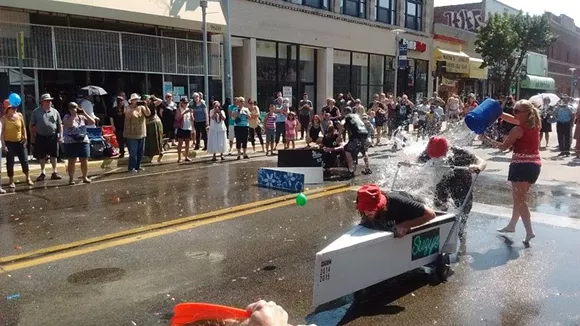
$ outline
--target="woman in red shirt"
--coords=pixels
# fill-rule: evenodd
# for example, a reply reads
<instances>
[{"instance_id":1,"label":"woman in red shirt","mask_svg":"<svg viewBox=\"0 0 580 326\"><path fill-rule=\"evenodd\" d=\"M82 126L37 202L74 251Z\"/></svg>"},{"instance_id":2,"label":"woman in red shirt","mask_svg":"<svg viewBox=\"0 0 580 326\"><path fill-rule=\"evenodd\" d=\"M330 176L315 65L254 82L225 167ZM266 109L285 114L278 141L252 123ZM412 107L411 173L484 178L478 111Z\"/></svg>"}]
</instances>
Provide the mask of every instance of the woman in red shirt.
<instances>
[{"instance_id":1,"label":"woman in red shirt","mask_svg":"<svg viewBox=\"0 0 580 326\"><path fill-rule=\"evenodd\" d=\"M514 110L514 116L504 113L501 119L515 125L503 143L497 142L485 136L484 141L488 144L502 150L506 150L513 147L513 155L509 170L508 179L512 184L512 194L514 203L511 220L506 227L498 230L498 232L505 233L513 233L520 216L526 230L526 237L523 243L528 244L531 239L535 237L531 223L531 215L528 204L528 195L530 186L536 182L539 176L541 168L541 158L539 150L539 136L541 128L541 119L538 109L530 102L525 99L516 103Z\"/></svg>"},{"instance_id":2,"label":"woman in red shirt","mask_svg":"<svg viewBox=\"0 0 580 326\"><path fill-rule=\"evenodd\" d=\"M475 108L479 105L474 94L472 93L471 92L468 96L467 101L464 106L464 110L463 115L465 116Z\"/></svg>"}]
</instances>

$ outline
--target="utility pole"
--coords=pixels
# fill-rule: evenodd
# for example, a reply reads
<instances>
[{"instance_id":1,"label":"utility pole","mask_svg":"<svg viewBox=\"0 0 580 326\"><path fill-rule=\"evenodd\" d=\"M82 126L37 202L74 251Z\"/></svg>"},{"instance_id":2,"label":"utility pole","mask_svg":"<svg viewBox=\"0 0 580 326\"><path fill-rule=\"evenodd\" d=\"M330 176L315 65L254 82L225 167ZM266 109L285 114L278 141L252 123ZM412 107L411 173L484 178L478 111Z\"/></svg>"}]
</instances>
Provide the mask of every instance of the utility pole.
<instances>
[{"instance_id":1,"label":"utility pole","mask_svg":"<svg viewBox=\"0 0 580 326\"><path fill-rule=\"evenodd\" d=\"M575 72L577 69L573 67L572 67L568 69L570 71L571 75L571 84L570 93L570 97L576 97L577 79L576 75L575 77Z\"/></svg>"},{"instance_id":2,"label":"utility pole","mask_svg":"<svg viewBox=\"0 0 580 326\"><path fill-rule=\"evenodd\" d=\"M24 84L23 61L25 57L25 43L24 32L22 31L18 33L18 37L17 41L18 51L20 80L21 106L21 110L24 122L26 126L26 114L25 99Z\"/></svg>"},{"instance_id":3,"label":"utility pole","mask_svg":"<svg viewBox=\"0 0 580 326\"><path fill-rule=\"evenodd\" d=\"M229 98L233 101L232 69L231 36L230 13L230 0L222 0L222 7L225 19L226 25L226 31L224 39L224 77L225 97Z\"/></svg>"},{"instance_id":4,"label":"utility pole","mask_svg":"<svg viewBox=\"0 0 580 326\"><path fill-rule=\"evenodd\" d=\"M399 71L400 50L399 49L400 45L399 44L399 34L401 33L405 33L405 29L396 29L391 31L396 34L395 37L396 52L395 65L395 69L393 97L396 102L397 99L398 77Z\"/></svg>"},{"instance_id":5,"label":"utility pole","mask_svg":"<svg viewBox=\"0 0 580 326\"><path fill-rule=\"evenodd\" d=\"M202 50L203 54L204 78L204 93L206 105L211 106L209 94L209 77L208 79L209 72L209 68L207 44L207 4L208 6L207 0L200 0L200 4L202 11L202 20L203 42Z\"/></svg>"}]
</instances>

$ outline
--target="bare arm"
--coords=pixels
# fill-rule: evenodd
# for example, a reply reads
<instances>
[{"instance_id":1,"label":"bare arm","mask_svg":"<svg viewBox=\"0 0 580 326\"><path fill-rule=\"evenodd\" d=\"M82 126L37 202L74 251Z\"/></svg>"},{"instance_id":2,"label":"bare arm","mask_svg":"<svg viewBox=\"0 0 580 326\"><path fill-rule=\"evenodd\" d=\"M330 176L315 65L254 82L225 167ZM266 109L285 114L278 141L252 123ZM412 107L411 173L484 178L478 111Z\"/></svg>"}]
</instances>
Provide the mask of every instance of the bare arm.
<instances>
[{"instance_id":1,"label":"bare arm","mask_svg":"<svg viewBox=\"0 0 580 326\"><path fill-rule=\"evenodd\" d=\"M476 158L475 163L470 166L470 170L476 170L472 172L480 172L485 170L487 166L487 162L485 160L478 156L476 156Z\"/></svg>"},{"instance_id":2,"label":"bare arm","mask_svg":"<svg viewBox=\"0 0 580 326\"><path fill-rule=\"evenodd\" d=\"M3 119L0 120L2 126L1 130L0 131L0 141L2 148L0 148L0 150L2 150L7 147L6 146L4 139L5 129L5 121L1 121L1 120L5 120Z\"/></svg>"},{"instance_id":3,"label":"bare arm","mask_svg":"<svg viewBox=\"0 0 580 326\"><path fill-rule=\"evenodd\" d=\"M501 117L500 117L502 120L517 126L519 126L520 123L518 119L511 115L506 113L502 113Z\"/></svg>"},{"instance_id":4,"label":"bare arm","mask_svg":"<svg viewBox=\"0 0 580 326\"><path fill-rule=\"evenodd\" d=\"M91 116L89 115L83 110L82 114L84 118L86 123L90 125L95 124L95 119Z\"/></svg>"},{"instance_id":5,"label":"bare arm","mask_svg":"<svg viewBox=\"0 0 580 326\"><path fill-rule=\"evenodd\" d=\"M141 110L145 116L150 116L151 114L151 112L148 106L141 106Z\"/></svg>"},{"instance_id":6,"label":"bare arm","mask_svg":"<svg viewBox=\"0 0 580 326\"><path fill-rule=\"evenodd\" d=\"M429 208L425 206L425 212L423 216L410 220L405 221L398 224L394 227L397 229L397 236L404 236L409 229L422 225L432 220L437 216L433 209ZM402 235L399 230L404 231Z\"/></svg>"},{"instance_id":7,"label":"bare arm","mask_svg":"<svg viewBox=\"0 0 580 326\"><path fill-rule=\"evenodd\" d=\"M484 141L492 146L504 151L512 147L516 140L522 137L523 133L523 130L518 126L517 126L512 129L508 135L508 136L503 142L503 143L493 140L488 137L484 137Z\"/></svg>"}]
</instances>

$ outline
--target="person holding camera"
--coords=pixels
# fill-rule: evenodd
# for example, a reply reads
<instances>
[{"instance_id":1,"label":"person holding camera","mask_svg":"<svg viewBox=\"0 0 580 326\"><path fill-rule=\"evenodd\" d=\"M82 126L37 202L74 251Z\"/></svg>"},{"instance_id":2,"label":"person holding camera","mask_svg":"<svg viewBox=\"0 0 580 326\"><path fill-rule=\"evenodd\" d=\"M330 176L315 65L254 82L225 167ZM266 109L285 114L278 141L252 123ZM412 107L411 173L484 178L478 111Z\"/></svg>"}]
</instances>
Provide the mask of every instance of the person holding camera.
<instances>
[{"instance_id":1,"label":"person holding camera","mask_svg":"<svg viewBox=\"0 0 580 326\"><path fill-rule=\"evenodd\" d=\"M80 160L83 179L82 183L90 183L91 181L88 177L88 159L90 155L90 142L87 133L87 126L94 125L95 121L93 117L87 113L75 103L72 102L68 104L68 109L69 113L65 115L63 121L64 137L63 139L65 152L68 159L68 165L67 170L69 177L69 185L75 185L74 177L77 158Z\"/></svg>"},{"instance_id":2,"label":"person holding camera","mask_svg":"<svg viewBox=\"0 0 580 326\"><path fill-rule=\"evenodd\" d=\"M127 141L127 145L129 152L128 172L133 172L142 171L141 163L144 152L144 144L146 136L146 117L150 115L150 110L144 103L139 95L140 94L133 93L130 98L129 105L125 111L124 136Z\"/></svg>"}]
</instances>

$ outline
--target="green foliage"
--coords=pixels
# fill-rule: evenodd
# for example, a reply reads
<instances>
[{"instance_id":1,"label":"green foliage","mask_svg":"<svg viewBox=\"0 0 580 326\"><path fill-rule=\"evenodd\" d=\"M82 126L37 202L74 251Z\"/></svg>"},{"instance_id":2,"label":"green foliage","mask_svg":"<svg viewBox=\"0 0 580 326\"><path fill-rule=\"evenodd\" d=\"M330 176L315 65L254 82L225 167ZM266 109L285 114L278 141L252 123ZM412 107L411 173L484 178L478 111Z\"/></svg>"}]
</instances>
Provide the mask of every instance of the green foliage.
<instances>
[{"instance_id":1,"label":"green foliage","mask_svg":"<svg viewBox=\"0 0 580 326\"><path fill-rule=\"evenodd\" d=\"M483 62L482 67L490 66L490 79L494 80L503 94L508 94L511 86L518 77L524 59L528 52L546 53L547 50L557 38L550 32L549 18L547 15L537 16L524 15L520 11L519 15L495 14L477 31L476 52L482 56Z\"/></svg>"}]
</instances>

